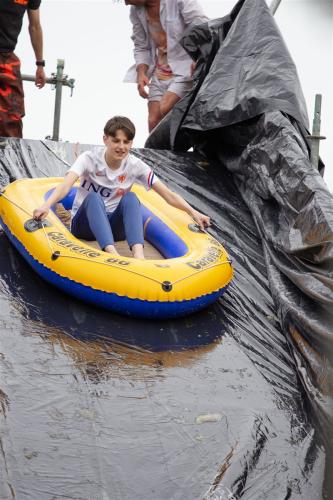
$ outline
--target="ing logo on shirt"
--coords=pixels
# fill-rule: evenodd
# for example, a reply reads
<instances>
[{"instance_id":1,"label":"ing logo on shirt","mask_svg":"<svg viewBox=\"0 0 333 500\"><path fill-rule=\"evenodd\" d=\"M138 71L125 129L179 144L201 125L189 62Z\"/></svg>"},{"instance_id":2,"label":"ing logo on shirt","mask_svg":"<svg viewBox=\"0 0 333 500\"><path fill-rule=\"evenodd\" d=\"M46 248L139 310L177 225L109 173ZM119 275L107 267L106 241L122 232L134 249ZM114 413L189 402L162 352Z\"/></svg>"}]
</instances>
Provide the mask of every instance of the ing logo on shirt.
<instances>
[{"instance_id":1,"label":"ing logo on shirt","mask_svg":"<svg viewBox=\"0 0 333 500\"><path fill-rule=\"evenodd\" d=\"M94 183L90 182L86 179L84 179L81 185L81 187L85 189L86 191L91 192L99 193L103 198L108 198L112 195L112 190L104 186L94 184ZM118 188L115 193L110 199L115 199L121 197L125 194L130 191L132 186L127 187L129 188Z\"/></svg>"},{"instance_id":2,"label":"ing logo on shirt","mask_svg":"<svg viewBox=\"0 0 333 500\"><path fill-rule=\"evenodd\" d=\"M124 175L119 175L118 178L119 182L122 183L125 181L126 177L126 175L122 174Z\"/></svg>"}]
</instances>

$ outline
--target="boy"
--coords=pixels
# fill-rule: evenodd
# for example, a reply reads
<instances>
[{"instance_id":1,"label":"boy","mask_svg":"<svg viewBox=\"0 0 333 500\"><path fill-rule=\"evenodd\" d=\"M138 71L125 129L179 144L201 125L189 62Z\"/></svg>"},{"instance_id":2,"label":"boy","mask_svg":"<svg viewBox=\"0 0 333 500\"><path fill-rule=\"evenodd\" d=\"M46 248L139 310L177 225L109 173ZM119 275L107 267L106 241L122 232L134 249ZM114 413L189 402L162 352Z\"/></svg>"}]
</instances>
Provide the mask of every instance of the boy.
<instances>
[{"instance_id":1,"label":"boy","mask_svg":"<svg viewBox=\"0 0 333 500\"><path fill-rule=\"evenodd\" d=\"M77 159L67 173L62 183L58 185L48 200L40 207L34 210L33 217L39 220L47 217L50 207L60 200L65 197L79 177L80 183L72 208L72 216L71 231L78 239L97 240L102 250L110 253L117 254L113 241L126 239L135 258L144 259L143 245L144 241L142 219L139 200L131 190L133 183L141 184L148 189L152 188L169 204L188 213L199 225L203 229L210 224L210 218L193 209L182 197L173 192L159 180L147 164L130 154L130 150L135 134L135 127L127 117L115 116L106 123L103 137L105 148L101 152L100 148L82 153Z\"/></svg>"}]
</instances>

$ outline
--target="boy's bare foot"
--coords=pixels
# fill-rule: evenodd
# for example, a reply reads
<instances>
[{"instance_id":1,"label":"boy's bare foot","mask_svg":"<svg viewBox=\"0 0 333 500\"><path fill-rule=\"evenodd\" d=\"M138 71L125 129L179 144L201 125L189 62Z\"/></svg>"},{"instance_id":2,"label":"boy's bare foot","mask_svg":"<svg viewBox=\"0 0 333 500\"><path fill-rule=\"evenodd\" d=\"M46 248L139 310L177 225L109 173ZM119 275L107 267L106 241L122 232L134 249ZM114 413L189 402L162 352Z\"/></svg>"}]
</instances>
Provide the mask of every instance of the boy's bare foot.
<instances>
[{"instance_id":1,"label":"boy's bare foot","mask_svg":"<svg viewBox=\"0 0 333 500\"><path fill-rule=\"evenodd\" d=\"M114 245L107 245L104 249L104 251L108 253L112 253L118 255L119 255L119 254L116 249Z\"/></svg>"},{"instance_id":2,"label":"boy's bare foot","mask_svg":"<svg viewBox=\"0 0 333 500\"><path fill-rule=\"evenodd\" d=\"M145 259L143 249L143 245L141 244L134 244L132 247L132 249L133 257L139 259Z\"/></svg>"}]
</instances>

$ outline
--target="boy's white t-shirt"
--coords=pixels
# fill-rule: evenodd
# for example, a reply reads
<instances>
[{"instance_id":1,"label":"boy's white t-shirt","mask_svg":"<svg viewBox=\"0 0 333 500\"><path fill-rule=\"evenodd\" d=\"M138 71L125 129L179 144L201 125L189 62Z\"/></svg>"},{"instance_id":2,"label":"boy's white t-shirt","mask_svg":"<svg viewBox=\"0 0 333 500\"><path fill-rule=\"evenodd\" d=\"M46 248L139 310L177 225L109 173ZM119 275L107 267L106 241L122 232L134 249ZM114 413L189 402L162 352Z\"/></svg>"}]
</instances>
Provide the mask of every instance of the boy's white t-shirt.
<instances>
[{"instance_id":1,"label":"boy's white t-shirt","mask_svg":"<svg viewBox=\"0 0 333 500\"><path fill-rule=\"evenodd\" d=\"M104 202L107 212L113 212L124 194L130 191L133 184L137 183L142 185L148 190L158 179L149 166L141 160L130 154L122 161L120 167L116 170L112 170L107 164L105 160L105 155L106 149L97 148L83 153L79 156L71 167L67 172L75 172L79 177L80 186L78 187L72 209L72 218L74 217L78 209L87 195L91 192L99 193Z\"/></svg>"}]
</instances>

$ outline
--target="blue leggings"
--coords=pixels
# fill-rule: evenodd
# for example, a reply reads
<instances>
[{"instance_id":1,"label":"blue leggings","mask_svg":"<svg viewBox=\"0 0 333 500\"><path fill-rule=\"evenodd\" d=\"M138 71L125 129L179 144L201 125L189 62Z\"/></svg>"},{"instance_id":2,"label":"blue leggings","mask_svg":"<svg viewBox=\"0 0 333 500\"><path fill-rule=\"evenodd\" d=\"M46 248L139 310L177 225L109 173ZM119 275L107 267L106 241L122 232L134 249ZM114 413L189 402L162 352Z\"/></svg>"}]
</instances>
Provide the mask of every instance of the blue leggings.
<instances>
[{"instance_id":1,"label":"blue leggings","mask_svg":"<svg viewBox=\"0 0 333 500\"><path fill-rule=\"evenodd\" d=\"M126 239L131 249L134 244L144 244L142 216L140 208L140 202L134 192L127 192L121 199L115 211L111 213L107 213L103 200L99 194L94 192L88 194L79 208L72 221L71 227L71 231L74 236L80 239L91 240L97 240L102 250L108 245L114 245L114 241L117 241Z\"/></svg>"}]
</instances>

